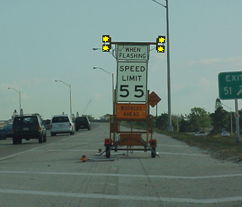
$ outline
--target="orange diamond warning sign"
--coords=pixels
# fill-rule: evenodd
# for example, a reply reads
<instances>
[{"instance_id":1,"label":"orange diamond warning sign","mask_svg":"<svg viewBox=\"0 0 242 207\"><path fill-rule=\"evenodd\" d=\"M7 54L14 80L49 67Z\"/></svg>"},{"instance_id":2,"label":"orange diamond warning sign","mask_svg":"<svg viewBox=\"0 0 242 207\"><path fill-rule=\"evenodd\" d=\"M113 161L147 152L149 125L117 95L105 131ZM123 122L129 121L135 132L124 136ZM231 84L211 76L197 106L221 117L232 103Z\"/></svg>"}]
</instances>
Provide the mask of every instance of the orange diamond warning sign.
<instances>
[{"instance_id":1,"label":"orange diamond warning sign","mask_svg":"<svg viewBox=\"0 0 242 207\"><path fill-rule=\"evenodd\" d=\"M157 106L157 103L161 100L159 96L154 92L153 91L150 95L149 93L148 100L149 106L150 104L153 108L156 104Z\"/></svg>"},{"instance_id":2,"label":"orange diamond warning sign","mask_svg":"<svg viewBox=\"0 0 242 207\"><path fill-rule=\"evenodd\" d=\"M117 119L146 119L146 104L118 104L117 102L116 107L116 115Z\"/></svg>"}]
</instances>

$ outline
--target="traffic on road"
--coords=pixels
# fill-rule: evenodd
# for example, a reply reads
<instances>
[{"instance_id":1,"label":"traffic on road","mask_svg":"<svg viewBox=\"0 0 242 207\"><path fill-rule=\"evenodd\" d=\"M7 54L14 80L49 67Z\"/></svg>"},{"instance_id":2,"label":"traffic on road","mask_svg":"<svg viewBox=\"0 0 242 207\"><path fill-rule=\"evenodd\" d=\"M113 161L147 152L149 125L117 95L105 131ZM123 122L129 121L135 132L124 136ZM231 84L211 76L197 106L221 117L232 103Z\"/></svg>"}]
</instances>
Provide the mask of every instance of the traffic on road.
<instances>
[{"instance_id":1,"label":"traffic on road","mask_svg":"<svg viewBox=\"0 0 242 207\"><path fill-rule=\"evenodd\" d=\"M118 151L111 154L110 158L106 158L104 151L104 138L109 136L109 123L101 123L91 122L91 130L85 129L80 129L73 134L67 133L57 133L56 136L51 136L50 130L47 130L47 140L41 144L34 139L27 140L23 139L21 144L13 144L11 139L0 140L0 200L1 206L22 207L30 207L54 206L63 207L70 206L74 207L87 206L140 206L144 207L153 206L191 207L196 206L212 207L231 206L242 206L242 200L241 189L242 175L241 165L232 162L217 160L210 156L208 152L187 145L168 136L154 133L154 138L158 140L157 152L159 156L151 158L149 153L142 151ZM81 160L84 155L87 161Z\"/></svg>"}]
</instances>

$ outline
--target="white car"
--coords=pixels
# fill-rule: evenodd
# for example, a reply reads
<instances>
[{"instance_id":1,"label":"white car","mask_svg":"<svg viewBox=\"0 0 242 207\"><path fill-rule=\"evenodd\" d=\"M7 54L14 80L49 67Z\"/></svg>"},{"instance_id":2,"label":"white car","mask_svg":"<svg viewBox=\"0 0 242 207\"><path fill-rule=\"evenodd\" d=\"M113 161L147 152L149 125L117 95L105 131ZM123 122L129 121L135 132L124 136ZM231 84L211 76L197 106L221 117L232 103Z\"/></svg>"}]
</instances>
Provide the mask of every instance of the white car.
<instances>
[{"instance_id":1,"label":"white car","mask_svg":"<svg viewBox=\"0 0 242 207\"><path fill-rule=\"evenodd\" d=\"M227 131L223 131L221 134L221 136L230 136L230 133Z\"/></svg>"},{"instance_id":2,"label":"white car","mask_svg":"<svg viewBox=\"0 0 242 207\"><path fill-rule=\"evenodd\" d=\"M56 115L51 118L50 128L51 136L55 136L56 134L63 133L70 133L70 135L73 135L75 131L75 127L72 121L68 115Z\"/></svg>"}]
</instances>

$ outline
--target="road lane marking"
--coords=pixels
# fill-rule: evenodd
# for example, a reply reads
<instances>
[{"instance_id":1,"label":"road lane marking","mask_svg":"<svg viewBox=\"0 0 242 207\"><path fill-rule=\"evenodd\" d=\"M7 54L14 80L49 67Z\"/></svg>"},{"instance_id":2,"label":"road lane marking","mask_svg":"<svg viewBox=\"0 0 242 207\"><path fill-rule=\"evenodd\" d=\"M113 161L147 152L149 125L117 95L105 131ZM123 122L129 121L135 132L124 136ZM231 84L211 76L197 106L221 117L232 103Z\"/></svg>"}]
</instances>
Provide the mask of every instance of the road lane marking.
<instances>
[{"instance_id":1,"label":"road lane marking","mask_svg":"<svg viewBox=\"0 0 242 207\"><path fill-rule=\"evenodd\" d=\"M97 150L82 150L84 149L78 150L40 150L32 149L34 150L29 150L30 153L30 151L35 152L42 152L40 151L45 152L43 151L50 152L55 152L53 151L60 152L77 152L75 151L82 152L97 152ZM211 156L206 154L201 154L185 153L179 153L163 152L157 152L158 154L173 155L182 156L180 155L185 156L201 156L206 157ZM140 151L135 151L135 153L146 153L148 152ZM126 150L122 150L125 154ZM58 145L60 144L55 144ZM62 145L61 143L60 145ZM119 151L121 152L121 150ZM129 149L128 151L130 151ZM134 152L133 153L134 155Z\"/></svg>"},{"instance_id":2,"label":"road lane marking","mask_svg":"<svg viewBox=\"0 0 242 207\"><path fill-rule=\"evenodd\" d=\"M59 172L45 172L25 171L0 171L0 174L29 174L48 175L54 175L73 176L96 176L101 177L99 176L110 177L125 177L144 178L149 178L168 179L183 179L187 180L204 179L227 178L236 177L242 177L242 173L235 174L219 175L215 175L195 176L179 176L159 175L144 175L124 174L118 174L98 173L79 173Z\"/></svg>"},{"instance_id":3,"label":"road lane marking","mask_svg":"<svg viewBox=\"0 0 242 207\"><path fill-rule=\"evenodd\" d=\"M18 194L46 196L60 196L64 197L81 198L90 198L114 200L127 200L142 201L163 202L187 203L206 204L229 202L242 201L242 196L238 196L221 198L198 199L188 198L182 198L162 197L157 197L137 196L117 195L94 194L78 193L59 192L41 191L36 191L9 189L0 189L0 193Z\"/></svg>"},{"instance_id":4,"label":"road lane marking","mask_svg":"<svg viewBox=\"0 0 242 207\"><path fill-rule=\"evenodd\" d=\"M206 154L201 154L187 153L178 153L164 152L158 152L160 154L173 155L177 155L181 156L179 155L186 156L211 156Z\"/></svg>"},{"instance_id":5,"label":"road lane marking","mask_svg":"<svg viewBox=\"0 0 242 207\"><path fill-rule=\"evenodd\" d=\"M0 161L8 159L16 156L22 154L33 151L38 150L44 147L54 145L54 144L62 141L62 138L61 140L47 144L39 146L40 147L37 147L27 150L17 153L10 155L0 158ZM74 134L73 136L75 136Z\"/></svg>"},{"instance_id":6,"label":"road lane marking","mask_svg":"<svg viewBox=\"0 0 242 207\"><path fill-rule=\"evenodd\" d=\"M94 143L88 142L90 143L78 142L80 143L72 142L67 142L63 143L57 143L52 145L57 145L55 146L59 145L58 146L64 145L62 146L75 145L76 146L81 145L85 145L92 144L90 145L97 144L102 145L103 147L104 143L102 142L98 143Z\"/></svg>"},{"instance_id":7,"label":"road lane marking","mask_svg":"<svg viewBox=\"0 0 242 207\"><path fill-rule=\"evenodd\" d=\"M158 144L158 146L165 147L176 147L180 148L181 147L182 148L186 148L191 146L185 145L170 145Z\"/></svg>"}]
</instances>

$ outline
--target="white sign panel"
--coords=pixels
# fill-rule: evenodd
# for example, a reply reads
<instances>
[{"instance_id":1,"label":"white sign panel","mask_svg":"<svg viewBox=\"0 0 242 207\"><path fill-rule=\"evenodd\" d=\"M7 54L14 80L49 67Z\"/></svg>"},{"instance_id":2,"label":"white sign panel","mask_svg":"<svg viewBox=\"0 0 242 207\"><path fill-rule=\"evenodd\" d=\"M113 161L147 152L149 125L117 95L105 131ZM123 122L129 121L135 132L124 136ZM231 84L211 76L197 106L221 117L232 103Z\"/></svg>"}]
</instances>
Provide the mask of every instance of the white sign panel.
<instances>
[{"instance_id":1,"label":"white sign panel","mask_svg":"<svg viewBox=\"0 0 242 207\"><path fill-rule=\"evenodd\" d=\"M146 102L147 100L147 72L148 66L146 62L117 62L117 83L116 94L117 102Z\"/></svg>"},{"instance_id":2,"label":"white sign panel","mask_svg":"<svg viewBox=\"0 0 242 207\"><path fill-rule=\"evenodd\" d=\"M148 50L149 46L147 45L117 45L117 50L116 57L118 61L123 60L148 61L149 57L149 52Z\"/></svg>"}]
</instances>

